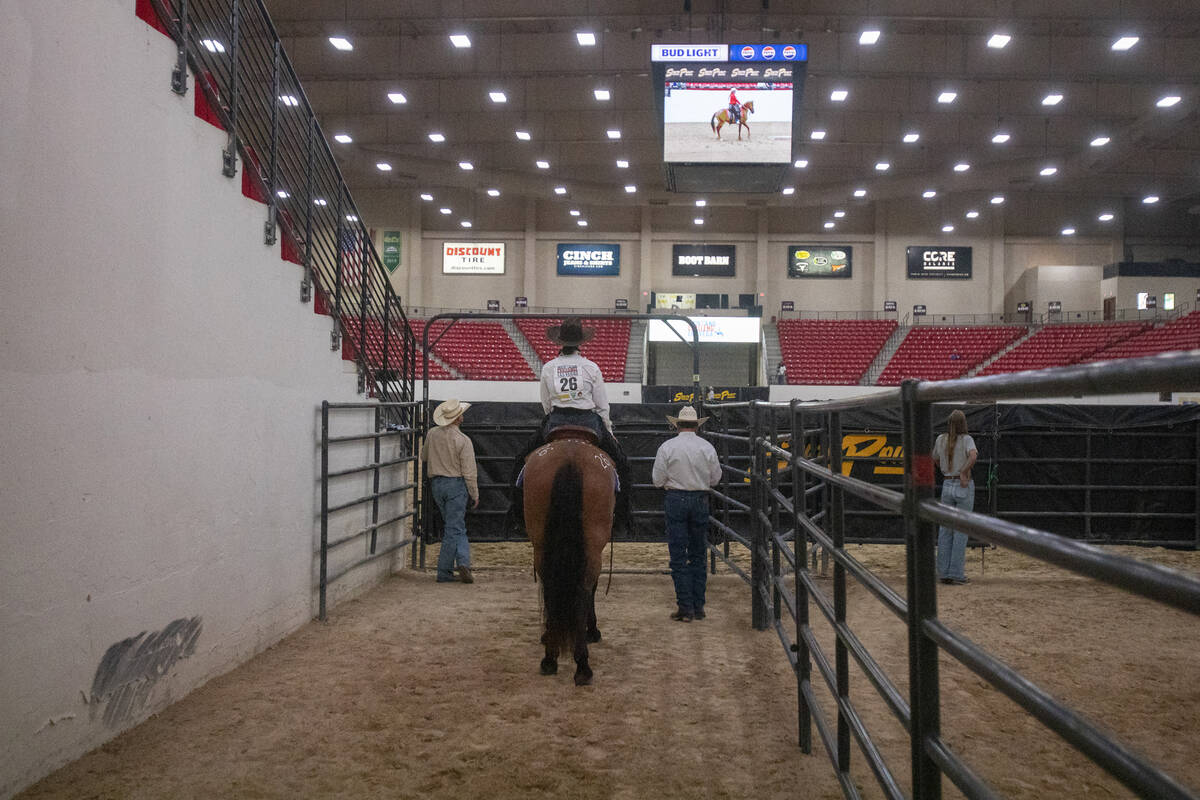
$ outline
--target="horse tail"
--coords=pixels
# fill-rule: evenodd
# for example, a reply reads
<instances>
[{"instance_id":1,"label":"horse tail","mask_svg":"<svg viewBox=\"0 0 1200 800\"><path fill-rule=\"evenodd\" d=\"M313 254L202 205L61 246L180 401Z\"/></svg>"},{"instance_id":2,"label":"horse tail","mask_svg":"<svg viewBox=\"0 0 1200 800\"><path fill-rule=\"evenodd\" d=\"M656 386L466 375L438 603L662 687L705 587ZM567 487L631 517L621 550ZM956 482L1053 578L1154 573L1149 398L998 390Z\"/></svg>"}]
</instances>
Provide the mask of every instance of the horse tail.
<instances>
[{"instance_id":1,"label":"horse tail","mask_svg":"<svg viewBox=\"0 0 1200 800\"><path fill-rule=\"evenodd\" d=\"M553 478L544 530L541 574L543 585L544 615L548 637L565 648L573 642L577 621L577 614L581 612L582 589L586 568L582 507L583 501L583 480L579 467L572 462L561 465Z\"/></svg>"},{"instance_id":2,"label":"horse tail","mask_svg":"<svg viewBox=\"0 0 1200 800\"><path fill-rule=\"evenodd\" d=\"M716 122L719 112L713 114L710 123L711 127L714 133L716 130Z\"/></svg>"}]
</instances>

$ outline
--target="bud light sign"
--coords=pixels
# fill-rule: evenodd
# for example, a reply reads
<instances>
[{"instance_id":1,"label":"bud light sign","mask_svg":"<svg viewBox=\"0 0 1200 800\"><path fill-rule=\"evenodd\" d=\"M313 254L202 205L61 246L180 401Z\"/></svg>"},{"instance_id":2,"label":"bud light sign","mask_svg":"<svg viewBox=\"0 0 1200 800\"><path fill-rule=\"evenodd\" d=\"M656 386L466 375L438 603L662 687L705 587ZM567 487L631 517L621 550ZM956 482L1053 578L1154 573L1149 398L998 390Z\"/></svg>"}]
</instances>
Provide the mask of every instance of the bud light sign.
<instances>
[{"instance_id":1,"label":"bud light sign","mask_svg":"<svg viewBox=\"0 0 1200 800\"><path fill-rule=\"evenodd\" d=\"M577 244L561 243L557 245L557 274L561 276L619 276L620 260L620 244L610 244L582 243Z\"/></svg>"}]
</instances>

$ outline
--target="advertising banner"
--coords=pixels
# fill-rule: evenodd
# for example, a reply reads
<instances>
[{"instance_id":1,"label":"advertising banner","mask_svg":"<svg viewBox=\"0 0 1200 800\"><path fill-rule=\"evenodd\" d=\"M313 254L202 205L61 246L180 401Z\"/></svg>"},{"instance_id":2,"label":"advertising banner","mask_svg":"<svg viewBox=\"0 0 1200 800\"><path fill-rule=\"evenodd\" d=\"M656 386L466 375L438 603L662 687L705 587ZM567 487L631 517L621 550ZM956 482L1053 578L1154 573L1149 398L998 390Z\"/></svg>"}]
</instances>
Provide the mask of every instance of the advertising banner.
<instances>
[{"instance_id":1,"label":"advertising banner","mask_svg":"<svg viewBox=\"0 0 1200 800\"><path fill-rule=\"evenodd\" d=\"M401 263L401 240L402 232L385 230L382 239L382 258L383 264L389 273L394 273Z\"/></svg>"},{"instance_id":2,"label":"advertising banner","mask_svg":"<svg viewBox=\"0 0 1200 800\"><path fill-rule=\"evenodd\" d=\"M733 277L735 273L735 263L736 247L732 245L687 245L675 244L672 248L672 274L676 276L703 277Z\"/></svg>"},{"instance_id":3,"label":"advertising banner","mask_svg":"<svg viewBox=\"0 0 1200 800\"><path fill-rule=\"evenodd\" d=\"M561 276L615 276L619 274L620 260L620 244L572 243L559 243L557 247L557 274Z\"/></svg>"},{"instance_id":4,"label":"advertising banner","mask_svg":"<svg viewBox=\"0 0 1200 800\"><path fill-rule=\"evenodd\" d=\"M499 300L489 299L486 304L488 312L500 312L500 304Z\"/></svg>"},{"instance_id":5,"label":"advertising banner","mask_svg":"<svg viewBox=\"0 0 1200 800\"><path fill-rule=\"evenodd\" d=\"M451 242L443 242L443 274L505 274L505 243L467 242L463 243Z\"/></svg>"},{"instance_id":6,"label":"advertising banner","mask_svg":"<svg viewBox=\"0 0 1200 800\"><path fill-rule=\"evenodd\" d=\"M696 309L696 295L693 293L665 293L659 292L655 294L655 307L661 309Z\"/></svg>"},{"instance_id":7,"label":"advertising banner","mask_svg":"<svg viewBox=\"0 0 1200 800\"><path fill-rule=\"evenodd\" d=\"M627 298L616 298L614 306L615 310L628 310L628 302Z\"/></svg>"},{"instance_id":8,"label":"advertising banner","mask_svg":"<svg viewBox=\"0 0 1200 800\"><path fill-rule=\"evenodd\" d=\"M913 306L913 316L925 316L927 312L926 305L922 304L917 304Z\"/></svg>"},{"instance_id":9,"label":"advertising banner","mask_svg":"<svg viewBox=\"0 0 1200 800\"><path fill-rule=\"evenodd\" d=\"M761 319L757 317L688 317L696 326L700 343L758 343L761 338ZM677 320L651 320L648 327L648 340L652 342L692 342L692 329L684 322Z\"/></svg>"},{"instance_id":10,"label":"advertising banner","mask_svg":"<svg viewBox=\"0 0 1200 800\"><path fill-rule=\"evenodd\" d=\"M972 247L952 247L933 245L931 246L910 246L906 248L907 278L912 279L970 279L972 275Z\"/></svg>"},{"instance_id":11,"label":"advertising banner","mask_svg":"<svg viewBox=\"0 0 1200 800\"><path fill-rule=\"evenodd\" d=\"M769 388L764 386L702 386L701 391L704 399L708 402L743 402L753 400L765 401L769 399ZM680 403L693 404L696 400L692 386L648 385L642 388L642 403Z\"/></svg>"},{"instance_id":12,"label":"advertising banner","mask_svg":"<svg viewBox=\"0 0 1200 800\"><path fill-rule=\"evenodd\" d=\"M528 308L528 298L524 296L518 296L514 298L514 308Z\"/></svg>"},{"instance_id":13,"label":"advertising banner","mask_svg":"<svg viewBox=\"0 0 1200 800\"><path fill-rule=\"evenodd\" d=\"M788 247L787 277L792 278L851 278L851 246L823 246L793 245Z\"/></svg>"},{"instance_id":14,"label":"advertising banner","mask_svg":"<svg viewBox=\"0 0 1200 800\"><path fill-rule=\"evenodd\" d=\"M897 301L893 300L884 300L884 312L897 312Z\"/></svg>"},{"instance_id":15,"label":"advertising banner","mask_svg":"<svg viewBox=\"0 0 1200 800\"><path fill-rule=\"evenodd\" d=\"M794 311L794 301L790 300L782 300L781 303L781 311Z\"/></svg>"}]
</instances>

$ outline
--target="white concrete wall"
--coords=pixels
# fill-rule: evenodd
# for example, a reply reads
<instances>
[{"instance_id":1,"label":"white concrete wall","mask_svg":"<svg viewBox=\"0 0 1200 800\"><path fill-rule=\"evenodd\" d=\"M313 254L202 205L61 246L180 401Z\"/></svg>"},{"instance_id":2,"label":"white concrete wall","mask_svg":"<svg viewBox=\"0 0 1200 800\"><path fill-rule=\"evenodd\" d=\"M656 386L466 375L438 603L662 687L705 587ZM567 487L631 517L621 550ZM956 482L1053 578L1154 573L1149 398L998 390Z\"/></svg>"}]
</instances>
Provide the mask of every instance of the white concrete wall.
<instances>
[{"instance_id":1,"label":"white concrete wall","mask_svg":"<svg viewBox=\"0 0 1200 800\"><path fill-rule=\"evenodd\" d=\"M135 17L132 1L0 0L0 266L5 282L0 297L0 453L0 798L109 739L312 619L319 492L317 446L320 401L356 400L354 380L328 346L329 321L299 302L300 271L262 243L263 207L242 197L239 182L220 175L222 133L193 116L193 96L178 97L169 90L173 43ZM101 669L105 654L128 638L131 651L174 622L178 625L158 643L156 670L125 663ZM337 520L333 536L363 526L348 513ZM354 582L368 580L391 567L383 564L355 572ZM361 427L362 415L337 429ZM362 485L340 490L361 495Z\"/></svg>"}]
</instances>

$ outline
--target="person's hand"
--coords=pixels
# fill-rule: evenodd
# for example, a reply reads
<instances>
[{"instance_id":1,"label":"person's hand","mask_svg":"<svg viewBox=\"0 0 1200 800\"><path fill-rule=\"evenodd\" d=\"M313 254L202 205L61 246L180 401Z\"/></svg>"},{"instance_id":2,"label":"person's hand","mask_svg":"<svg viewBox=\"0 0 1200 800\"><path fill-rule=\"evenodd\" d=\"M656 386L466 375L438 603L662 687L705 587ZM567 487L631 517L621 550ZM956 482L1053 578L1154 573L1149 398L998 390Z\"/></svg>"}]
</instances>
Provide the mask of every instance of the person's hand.
<instances>
[{"instance_id":1,"label":"person's hand","mask_svg":"<svg viewBox=\"0 0 1200 800\"><path fill-rule=\"evenodd\" d=\"M477 509L479 505L479 498L477 497L472 501L471 508L473 509Z\"/></svg>"},{"instance_id":2,"label":"person's hand","mask_svg":"<svg viewBox=\"0 0 1200 800\"><path fill-rule=\"evenodd\" d=\"M969 487L970 479L969 475L964 474L959 476L960 485L965 488Z\"/></svg>"}]
</instances>

